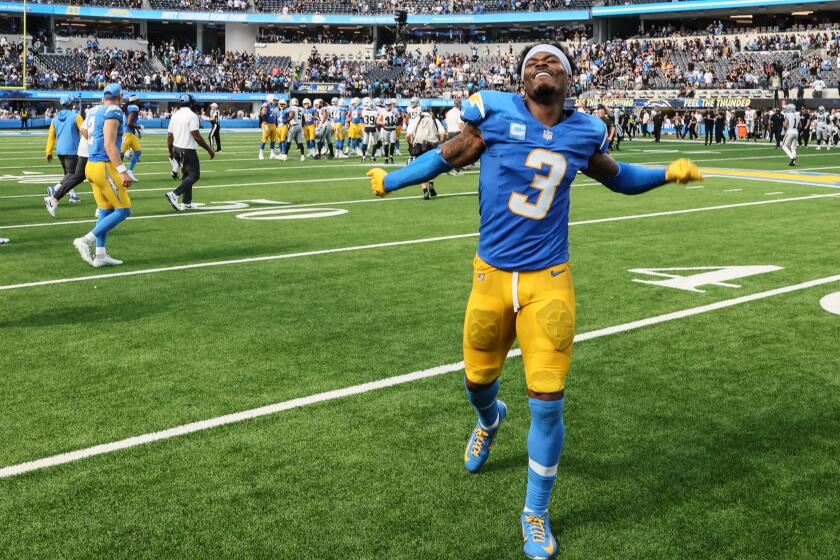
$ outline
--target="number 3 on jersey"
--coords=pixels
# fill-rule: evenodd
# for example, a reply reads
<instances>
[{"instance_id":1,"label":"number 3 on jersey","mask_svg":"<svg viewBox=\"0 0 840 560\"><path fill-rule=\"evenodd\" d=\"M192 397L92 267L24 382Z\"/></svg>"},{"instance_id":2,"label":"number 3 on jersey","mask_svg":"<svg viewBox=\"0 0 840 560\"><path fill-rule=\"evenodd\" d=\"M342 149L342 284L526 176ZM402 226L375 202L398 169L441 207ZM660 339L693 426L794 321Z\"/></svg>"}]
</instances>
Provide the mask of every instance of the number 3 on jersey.
<instances>
[{"instance_id":1,"label":"number 3 on jersey","mask_svg":"<svg viewBox=\"0 0 840 560\"><path fill-rule=\"evenodd\" d=\"M557 188L560 184L566 172L567 164L563 155L543 149L535 149L530 152L525 162L525 166L533 169L540 170L545 166L549 166L549 171L547 175L535 174L530 186L541 191L535 203L528 202L528 195L516 192L511 193L509 200L509 209L515 214L535 220L542 220L547 214L551 206Z\"/></svg>"}]
</instances>

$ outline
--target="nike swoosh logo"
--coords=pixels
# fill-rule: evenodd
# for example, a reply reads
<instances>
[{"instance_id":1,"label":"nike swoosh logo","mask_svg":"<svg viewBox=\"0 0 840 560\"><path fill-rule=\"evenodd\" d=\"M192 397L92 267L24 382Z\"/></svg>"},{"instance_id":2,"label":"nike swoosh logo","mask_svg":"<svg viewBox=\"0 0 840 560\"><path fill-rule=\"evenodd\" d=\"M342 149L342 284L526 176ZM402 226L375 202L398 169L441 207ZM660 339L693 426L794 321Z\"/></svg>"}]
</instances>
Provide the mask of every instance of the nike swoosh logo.
<instances>
[{"instance_id":1,"label":"nike swoosh logo","mask_svg":"<svg viewBox=\"0 0 840 560\"><path fill-rule=\"evenodd\" d=\"M554 553L556 547L556 543L552 537L549 547L542 547L542 548L546 553L550 555Z\"/></svg>"},{"instance_id":2,"label":"nike swoosh logo","mask_svg":"<svg viewBox=\"0 0 840 560\"><path fill-rule=\"evenodd\" d=\"M564 270L555 271L551 271L550 273L552 277L556 277L565 272L565 268Z\"/></svg>"}]
</instances>

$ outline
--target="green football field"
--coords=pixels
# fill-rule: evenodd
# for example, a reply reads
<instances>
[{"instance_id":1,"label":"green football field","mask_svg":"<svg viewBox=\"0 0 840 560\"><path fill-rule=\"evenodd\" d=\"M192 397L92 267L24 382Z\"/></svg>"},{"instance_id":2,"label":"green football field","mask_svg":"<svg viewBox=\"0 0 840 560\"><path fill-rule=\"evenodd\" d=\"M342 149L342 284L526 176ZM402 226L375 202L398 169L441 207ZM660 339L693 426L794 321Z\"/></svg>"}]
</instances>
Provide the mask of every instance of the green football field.
<instances>
[{"instance_id":1,"label":"green football field","mask_svg":"<svg viewBox=\"0 0 840 560\"><path fill-rule=\"evenodd\" d=\"M504 370L500 395L510 410L484 472L470 476L462 466L463 449L476 416L464 397L461 338L478 227L477 170L437 180L438 199L423 202L416 187L376 200L359 161L257 161L257 134L225 134L221 155L203 163L194 201L205 205L184 214L172 211L162 194L172 188L162 135L147 135L132 194L134 215L109 235L109 252L125 265L97 270L82 262L71 243L94 224L90 185L80 186L80 204L61 203L56 220L47 215L41 200L61 167L43 160L44 137L0 137L0 236L12 239L0 254L0 558L497 559L522 557L518 516L524 501L529 420L522 362L514 351ZM832 558L840 548L840 303L840 260L840 156L803 147L795 170L782 153L763 143L706 147L696 143L634 141L613 155L624 161L661 164L682 155L713 171L704 183L668 186L639 197L619 196L581 175L573 186L570 237L577 302L577 342L566 394L566 442L550 510L562 558Z\"/></svg>"}]
</instances>

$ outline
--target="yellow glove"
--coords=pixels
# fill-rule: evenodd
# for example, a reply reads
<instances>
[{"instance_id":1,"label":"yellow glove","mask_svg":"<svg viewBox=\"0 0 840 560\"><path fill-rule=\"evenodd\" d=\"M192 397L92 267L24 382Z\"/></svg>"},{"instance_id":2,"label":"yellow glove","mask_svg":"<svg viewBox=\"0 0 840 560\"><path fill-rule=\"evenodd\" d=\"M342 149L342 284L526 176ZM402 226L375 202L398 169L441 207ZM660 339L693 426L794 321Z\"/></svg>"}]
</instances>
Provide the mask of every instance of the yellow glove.
<instances>
[{"instance_id":1,"label":"yellow glove","mask_svg":"<svg viewBox=\"0 0 840 560\"><path fill-rule=\"evenodd\" d=\"M383 168L372 168L365 174L371 178L371 187L373 194L379 197L383 197L390 193L385 191L384 184L384 179L388 173Z\"/></svg>"},{"instance_id":2,"label":"yellow glove","mask_svg":"<svg viewBox=\"0 0 840 560\"><path fill-rule=\"evenodd\" d=\"M666 181L671 182L676 182L682 184L694 181L703 181L704 179L697 165L689 159L681 158L674 161L667 167L666 174Z\"/></svg>"}]
</instances>

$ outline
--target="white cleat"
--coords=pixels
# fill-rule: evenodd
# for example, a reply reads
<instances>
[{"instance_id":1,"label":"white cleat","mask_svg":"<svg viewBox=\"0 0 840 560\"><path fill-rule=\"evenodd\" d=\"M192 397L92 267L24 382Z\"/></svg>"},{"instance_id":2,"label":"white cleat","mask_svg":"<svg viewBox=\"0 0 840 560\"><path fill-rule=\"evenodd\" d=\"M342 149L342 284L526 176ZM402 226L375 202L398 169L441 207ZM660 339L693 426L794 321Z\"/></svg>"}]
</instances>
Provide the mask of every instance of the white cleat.
<instances>
[{"instance_id":1,"label":"white cleat","mask_svg":"<svg viewBox=\"0 0 840 560\"><path fill-rule=\"evenodd\" d=\"M139 181L135 175L132 170L127 170L127 172L129 176L132 180L134 182L139 182Z\"/></svg>"},{"instance_id":2,"label":"white cleat","mask_svg":"<svg viewBox=\"0 0 840 560\"><path fill-rule=\"evenodd\" d=\"M57 204L54 200L52 196L48 196L43 199L47 211L51 217L56 217Z\"/></svg>"},{"instance_id":3,"label":"white cleat","mask_svg":"<svg viewBox=\"0 0 840 560\"><path fill-rule=\"evenodd\" d=\"M177 195L172 191L165 193L166 198L174 210L181 211L182 209L181 205L179 204Z\"/></svg>"},{"instance_id":4,"label":"white cleat","mask_svg":"<svg viewBox=\"0 0 840 560\"><path fill-rule=\"evenodd\" d=\"M282 161L286 161L288 158L289 157L285 154L282 154L282 153L278 155L278 159Z\"/></svg>"},{"instance_id":5,"label":"white cleat","mask_svg":"<svg viewBox=\"0 0 840 560\"><path fill-rule=\"evenodd\" d=\"M260 160L264 160L264 154L262 150L261 152L260 150L258 159Z\"/></svg>"},{"instance_id":6,"label":"white cleat","mask_svg":"<svg viewBox=\"0 0 840 560\"><path fill-rule=\"evenodd\" d=\"M272 152L271 151L269 158L270 159L272 160L277 159L279 160L281 158L276 153Z\"/></svg>"},{"instance_id":7,"label":"white cleat","mask_svg":"<svg viewBox=\"0 0 840 560\"><path fill-rule=\"evenodd\" d=\"M305 161L306 157L302 154L300 157L300 161L302 162Z\"/></svg>"},{"instance_id":8,"label":"white cleat","mask_svg":"<svg viewBox=\"0 0 840 560\"><path fill-rule=\"evenodd\" d=\"M181 206L181 210L183 211L188 210L192 210L192 205L187 203L182 203Z\"/></svg>"},{"instance_id":9,"label":"white cleat","mask_svg":"<svg viewBox=\"0 0 840 560\"><path fill-rule=\"evenodd\" d=\"M113 258L106 254L101 256L97 255L91 263L93 267L97 268L109 266L118 266L123 264L123 261Z\"/></svg>"},{"instance_id":10,"label":"white cleat","mask_svg":"<svg viewBox=\"0 0 840 560\"><path fill-rule=\"evenodd\" d=\"M76 203L80 202L80 198L78 194L75 191L75 189L72 189L69 194L70 194L69 201L72 203Z\"/></svg>"},{"instance_id":11,"label":"white cleat","mask_svg":"<svg viewBox=\"0 0 840 560\"><path fill-rule=\"evenodd\" d=\"M82 238L76 238L73 242L74 247L76 248L80 255L83 260L87 263L93 265L91 249L87 242Z\"/></svg>"}]
</instances>

